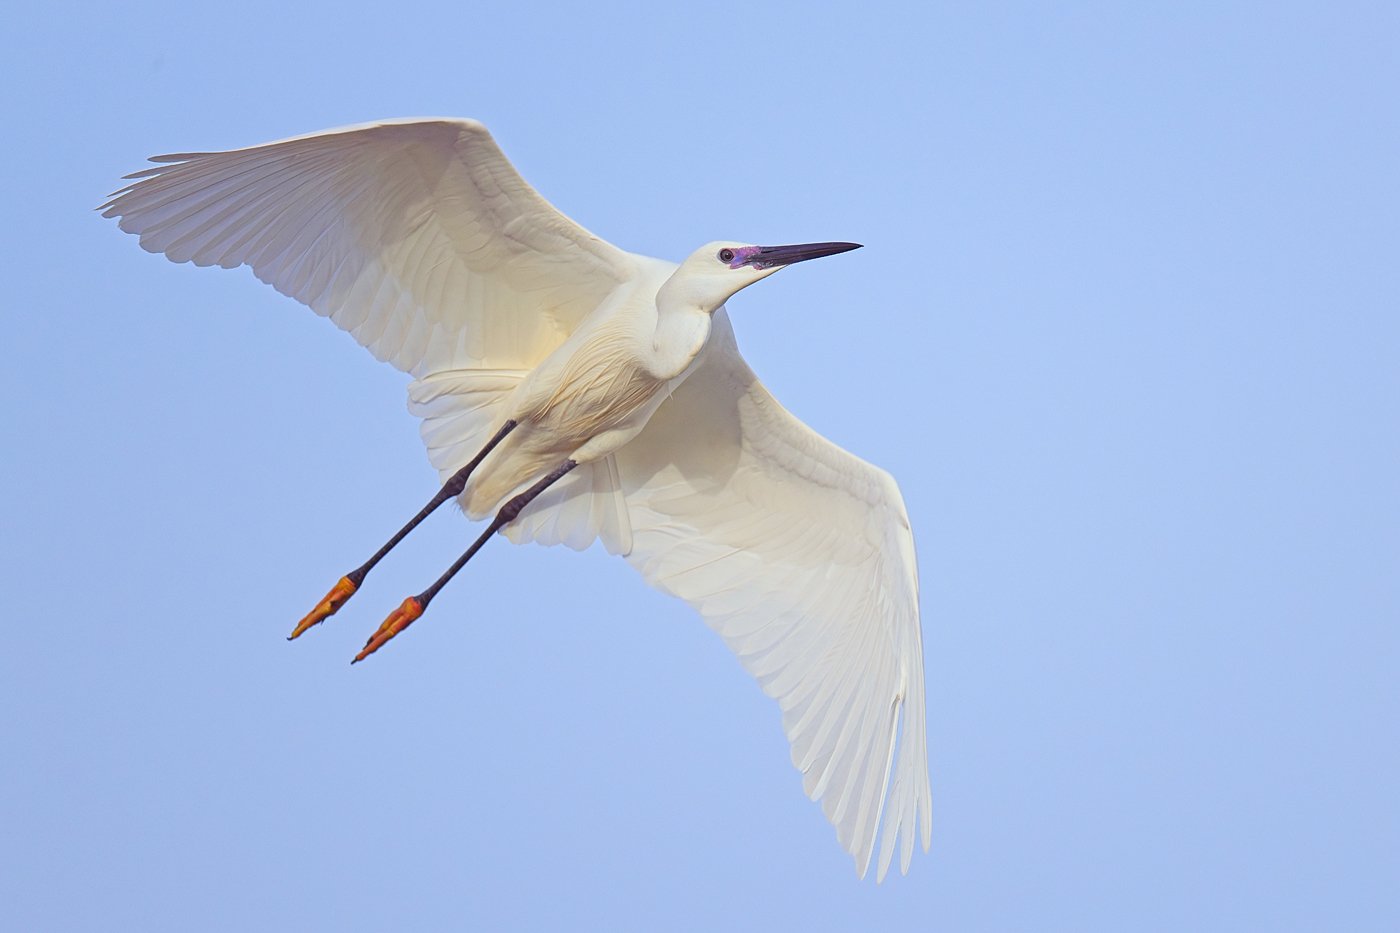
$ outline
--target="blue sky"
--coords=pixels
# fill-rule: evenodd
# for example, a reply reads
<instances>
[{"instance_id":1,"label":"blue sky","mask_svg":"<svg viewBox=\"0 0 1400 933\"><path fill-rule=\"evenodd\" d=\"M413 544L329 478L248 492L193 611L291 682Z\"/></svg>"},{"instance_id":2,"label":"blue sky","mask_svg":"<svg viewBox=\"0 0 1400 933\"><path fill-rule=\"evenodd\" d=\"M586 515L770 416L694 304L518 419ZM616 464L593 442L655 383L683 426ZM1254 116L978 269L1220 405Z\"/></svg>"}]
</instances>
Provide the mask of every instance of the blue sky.
<instances>
[{"instance_id":1,"label":"blue sky","mask_svg":"<svg viewBox=\"0 0 1400 933\"><path fill-rule=\"evenodd\" d=\"M329 5L38 4L8 12L0 65L6 135L0 359L0 741L0 901L16 930L849 929L887 923L922 930L1393 930L1400 922L1400 734L1400 306L1399 11L1385 3ZM397 372L249 273L171 265L91 210L151 153L241 147L336 125L411 115L472 116L486 123L528 180L565 212L623 248L677 260L705 241L858 240L866 250L776 275L729 304L741 349L778 399L820 432L898 477L915 527L922 577L935 838L906 875L861 883L790 764L777 710L687 606L652 591L618 558L495 542L435 601L431 614L364 666L346 663L390 606L435 578L473 533L446 509L404 543L345 612L294 645L283 636L333 581L379 545L435 488Z\"/></svg>"}]
</instances>

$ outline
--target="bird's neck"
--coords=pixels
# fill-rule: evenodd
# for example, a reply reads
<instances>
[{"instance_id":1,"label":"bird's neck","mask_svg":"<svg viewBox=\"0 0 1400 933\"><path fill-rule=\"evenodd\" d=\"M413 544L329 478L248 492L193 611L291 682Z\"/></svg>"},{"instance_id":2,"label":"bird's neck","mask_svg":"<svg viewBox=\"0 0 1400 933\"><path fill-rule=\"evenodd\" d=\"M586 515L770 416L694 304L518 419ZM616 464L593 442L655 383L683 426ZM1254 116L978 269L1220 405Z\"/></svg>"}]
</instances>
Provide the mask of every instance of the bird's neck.
<instances>
[{"instance_id":1,"label":"bird's neck","mask_svg":"<svg viewBox=\"0 0 1400 933\"><path fill-rule=\"evenodd\" d=\"M709 339L712 315L696 303L668 295L664 287L657 297L657 321L652 344L652 359L650 369L657 378L668 380L674 378L684 372Z\"/></svg>"}]
</instances>

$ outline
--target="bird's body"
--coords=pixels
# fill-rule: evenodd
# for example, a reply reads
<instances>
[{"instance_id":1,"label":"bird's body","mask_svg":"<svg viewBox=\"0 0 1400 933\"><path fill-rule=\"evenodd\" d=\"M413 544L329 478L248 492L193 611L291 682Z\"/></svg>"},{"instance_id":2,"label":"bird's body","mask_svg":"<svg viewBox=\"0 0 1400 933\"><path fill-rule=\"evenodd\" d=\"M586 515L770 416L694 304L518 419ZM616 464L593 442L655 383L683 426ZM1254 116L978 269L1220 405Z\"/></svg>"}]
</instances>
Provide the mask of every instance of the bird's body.
<instances>
[{"instance_id":1,"label":"bird's body","mask_svg":"<svg viewBox=\"0 0 1400 933\"><path fill-rule=\"evenodd\" d=\"M568 339L525 377L502 405L488 433L493 434L509 419L518 424L472 475L460 499L464 511L472 518L486 517L511 491L538 478L565 458L587 464L612 454L635 437L671 389L682 380L709 337L711 318L705 311L658 303L658 293L676 266L655 261L642 269L588 317Z\"/></svg>"},{"instance_id":2,"label":"bird's body","mask_svg":"<svg viewBox=\"0 0 1400 933\"><path fill-rule=\"evenodd\" d=\"M585 547L596 540L627 559L651 585L689 601L781 707L794 762L864 875L882 823L881 878L899 837L906 871L918 825L928 849L930 823L917 569L908 519L894 479L818 436L776 403L739 355L724 304L730 295L787 265L855 248L842 242L771 248L719 241L702 247L679 265L621 251L562 216L521 179L480 123L435 118L365 124L230 152L162 156L103 207L149 250L201 265L250 266L258 277L334 321L380 358L414 375L408 403L445 485L437 497L365 565L343 579L293 635L333 614L359 588L370 569L431 510L455 494L470 519L496 515L485 533L436 584L395 611L360 657L376 649L418 617L434 594L498 529L512 540Z\"/></svg>"}]
</instances>

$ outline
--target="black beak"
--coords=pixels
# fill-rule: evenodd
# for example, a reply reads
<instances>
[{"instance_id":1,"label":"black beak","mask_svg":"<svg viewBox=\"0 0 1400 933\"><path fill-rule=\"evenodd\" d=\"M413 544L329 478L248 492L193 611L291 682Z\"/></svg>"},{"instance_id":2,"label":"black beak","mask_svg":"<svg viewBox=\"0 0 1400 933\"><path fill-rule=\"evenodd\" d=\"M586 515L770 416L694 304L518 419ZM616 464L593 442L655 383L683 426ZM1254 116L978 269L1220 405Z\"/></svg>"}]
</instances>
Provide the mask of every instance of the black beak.
<instances>
[{"instance_id":1,"label":"black beak","mask_svg":"<svg viewBox=\"0 0 1400 933\"><path fill-rule=\"evenodd\" d=\"M817 243L764 247L759 247L757 253L752 255L746 264L758 269L765 269L828 256L860 248L862 244L846 242L826 242Z\"/></svg>"}]
</instances>

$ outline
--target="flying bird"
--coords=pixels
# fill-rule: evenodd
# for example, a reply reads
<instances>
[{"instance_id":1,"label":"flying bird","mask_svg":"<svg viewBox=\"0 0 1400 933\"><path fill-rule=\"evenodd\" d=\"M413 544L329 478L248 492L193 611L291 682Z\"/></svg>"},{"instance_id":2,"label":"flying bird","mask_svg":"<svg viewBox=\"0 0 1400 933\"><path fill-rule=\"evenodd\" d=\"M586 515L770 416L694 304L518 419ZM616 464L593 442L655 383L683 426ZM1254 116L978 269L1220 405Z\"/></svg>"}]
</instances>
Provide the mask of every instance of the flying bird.
<instances>
[{"instance_id":1,"label":"flying bird","mask_svg":"<svg viewBox=\"0 0 1400 933\"><path fill-rule=\"evenodd\" d=\"M679 264L626 252L598 238L552 207L518 174L482 124L464 119L408 119L349 126L239 150L162 155L99 208L147 250L201 266L249 266L258 278L337 324L380 359L411 375L408 405L443 484L437 495L368 561L341 579L292 633L293 638L332 615L361 588L374 565L435 508L454 497L470 520L490 522L471 547L428 588L395 608L355 660L363 660L420 617L435 595L493 535L583 550L596 540L637 569L648 583L691 604L780 707L793 762L864 878L880 834L879 880L901 838L901 869L909 869L917 823L928 852L931 824L917 571L911 526L894 478L822 438L779 405L740 356L724 304L731 295L790 265L859 248L843 241L771 247L724 240L705 244Z\"/></svg>"}]
</instances>

